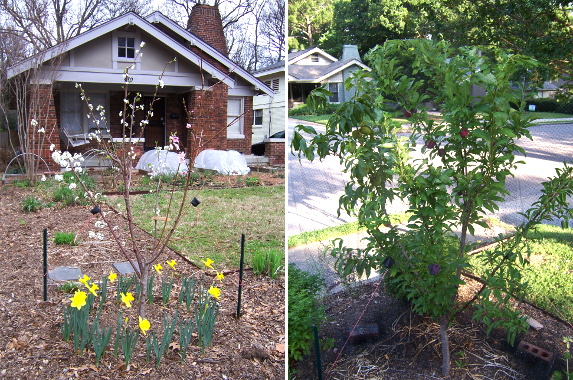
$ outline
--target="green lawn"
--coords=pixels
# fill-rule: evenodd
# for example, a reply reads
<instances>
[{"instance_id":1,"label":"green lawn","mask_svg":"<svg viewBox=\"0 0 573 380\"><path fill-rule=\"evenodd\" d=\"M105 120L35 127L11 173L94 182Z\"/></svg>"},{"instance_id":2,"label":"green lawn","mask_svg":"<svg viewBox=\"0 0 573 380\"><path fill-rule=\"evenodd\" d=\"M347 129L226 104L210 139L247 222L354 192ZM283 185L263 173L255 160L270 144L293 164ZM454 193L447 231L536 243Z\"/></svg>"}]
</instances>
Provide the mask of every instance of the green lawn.
<instances>
[{"instance_id":1,"label":"green lawn","mask_svg":"<svg viewBox=\"0 0 573 380\"><path fill-rule=\"evenodd\" d=\"M530 234L530 238L537 238L528 240L528 248L530 253L529 260L530 264L525 266L522 272L528 284L526 300L542 308L563 319L573 323L573 288L570 283L573 275L573 229L563 229L555 226L541 225L536 232ZM489 266L482 265L474 273L478 275L492 269ZM478 263L477 257L472 257L472 263Z\"/></svg>"},{"instance_id":2,"label":"green lawn","mask_svg":"<svg viewBox=\"0 0 573 380\"><path fill-rule=\"evenodd\" d=\"M573 115L561 113L539 112L527 112L525 113L534 116L535 120L542 119L572 118L573 118ZM319 123L322 124L326 124L331 115L306 115L304 116L291 116L291 118ZM403 124L410 122L406 119L400 118L394 118L394 120ZM435 120L441 121L441 117L436 116L431 118Z\"/></svg>"},{"instance_id":3,"label":"green lawn","mask_svg":"<svg viewBox=\"0 0 573 380\"><path fill-rule=\"evenodd\" d=\"M257 252L263 250L277 250L284 251L284 206L284 186L267 187L257 186L232 189L205 189L198 192L190 191L188 197L189 201L196 196L202 203L196 208L188 206L185 214L174 233L170 247L185 255L193 262L201 267L201 261L208 257L216 262L219 268L223 267L228 269L239 268L241 234L246 234L246 245L245 254L247 265L250 265L252 256ZM155 194L150 194L132 196L133 213L137 224L150 233L154 233L154 222ZM160 192L159 216L166 216L170 192ZM182 196L182 192L176 192L173 201L176 205ZM117 206L120 200L109 197L108 203ZM162 227L163 222L157 222L158 227ZM168 221L167 228L173 223ZM158 229L158 236L162 230Z\"/></svg>"},{"instance_id":4,"label":"green lawn","mask_svg":"<svg viewBox=\"0 0 573 380\"><path fill-rule=\"evenodd\" d=\"M540 119L549 119L568 118L573 118L573 115L569 114L560 113L546 112L527 112L525 113L534 116L535 120Z\"/></svg>"}]
</instances>

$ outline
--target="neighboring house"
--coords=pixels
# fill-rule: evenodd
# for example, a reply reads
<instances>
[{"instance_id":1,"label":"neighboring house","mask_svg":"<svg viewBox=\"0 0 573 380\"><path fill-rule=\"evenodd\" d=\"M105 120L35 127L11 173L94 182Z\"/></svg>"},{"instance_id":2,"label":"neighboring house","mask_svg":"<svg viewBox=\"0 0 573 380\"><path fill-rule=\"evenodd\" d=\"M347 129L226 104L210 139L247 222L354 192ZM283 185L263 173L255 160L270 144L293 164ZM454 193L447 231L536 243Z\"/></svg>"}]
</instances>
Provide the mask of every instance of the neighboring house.
<instances>
[{"instance_id":1,"label":"neighboring house","mask_svg":"<svg viewBox=\"0 0 573 380\"><path fill-rule=\"evenodd\" d=\"M285 131L285 116L286 106L285 102L286 96L285 69L285 61L283 60L253 72L253 75L263 82L274 91L274 95L270 96L265 94L261 94L254 97L253 104L254 115L253 134L252 143L258 143L263 141L278 132Z\"/></svg>"},{"instance_id":2,"label":"neighboring house","mask_svg":"<svg viewBox=\"0 0 573 380\"><path fill-rule=\"evenodd\" d=\"M356 45L344 45L341 60L337 59L317 47L291 53L288 56L289 109L305 102L309 93L318 86L324 85L332 94L330 101L332 103L337 103L349 100L353 94L353 91L345 91L343 83L354 72L360 69L370 70L366 65L362 63Z\"/></svg>"},{"instance_id":3,"label":"neighboring house","mask_svg":"<svg viewBox=\"0 0 573 380\"><path fill-rule=\"evenodd\" d=\"M537 98L553 98L557 92L565 83L568 83L566 81L562 79L557 79L559 80L551 81L544 81L543 86L537 89Z\"/></svg>"},{"instance_id":4,"label":"neighboring house","mask_svg":"<svg viewBox=\"0 0 573 380\"><path fill-rule=\"evenodd\" d=\"M216 7L200 4L193 6L188 31L159 12L155 12L144 18L130 12L109 21L47 50L42 54L23 61L8 69L8 78L17 77L36 67L45 72L44 78L53 78L39 81L30 99L37 99L39 128L45 128L46 132L42 145L34 148L54 167L49 148L52 143L59 149L81 154L92 148L97 148L97 144L86 138L96 127L92 118L88 118L88 108L75 84L81 83L94 108L101 104L105 109L109 133L104 131L104 138L121 140L123 116L119 116L124 104L124 85L128 80L131 99L136 92L140 93L144 110L135 113L135 137L140 133L139 124L151 104L161 74L164 87L158 88L157 100L153 105L153 115L136 147L137 153L167 145L169 136L176 132L186 150L214 149L235 150L250 155L253 119L253 97L259 93L274 95L269 87L229 59L219 12ZM133 64L128 77L123 78L124 69ZM141 42L145 42L141 57L138 53ZM239 120L227 126L238 116ZM193 128L186 129L188 122Z\"/></svg>"}]
</instances>

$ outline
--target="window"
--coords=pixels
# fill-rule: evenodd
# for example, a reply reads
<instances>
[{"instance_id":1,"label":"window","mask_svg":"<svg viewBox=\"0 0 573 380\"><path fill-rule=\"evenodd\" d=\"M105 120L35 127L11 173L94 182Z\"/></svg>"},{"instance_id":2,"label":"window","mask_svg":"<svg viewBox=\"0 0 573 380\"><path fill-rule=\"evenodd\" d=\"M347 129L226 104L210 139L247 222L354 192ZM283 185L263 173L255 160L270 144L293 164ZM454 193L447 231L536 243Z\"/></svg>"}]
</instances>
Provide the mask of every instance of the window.
<instances>
[{"instance_id":1,"label":"window","mask_svg":"<svg viewBox=\"0 0 573 380\"><path fill-rule=\"evenodd\" d=\"M339 88L338 83L329 83L328 86L328 90L333 94L329 97L329 101L332 103L338 103L339 101Z\"/></svg>"},{"instance_id":2,"label":"window","mask_svg":"<svg viewBox=\"0 0 573 380\"><path fill-rule=\"evenodd\" d=\"M311 62L316 63L320 62L319 61L319 57L317 53L312 53L310 59L311 57Z\"/></svg>"},{"instance_id":3,"label":"window","mask_svg":"<svg viewBox=\"0 0 573 380\"><path fill-rule=\"evenodd\" d=\"M263 123L263 110L261 109L257 109L255 110L254 111L254 125L262 125Z\"/></svg>"},{"instance_id":4,"label":"window","mask_svg":"<svg viewBox=\"0 0 573 380\"><path fill-rule=\"evenodd\" d=\"M75 92L62 92L60 97L61 103L60 109L61 113L61 128L65 129L69 135L77 135L95 132L98 128L91 114L85 101L81 99L80 94ZM93 115L98 121L100 118L100 112L97 110L100 105L106 109L106 93L89 93L89 101L93 108ZM106 135L106 126L100 123L100 126L102 135Z\"/></svg>"},{"instance_id":5,"label":"window","mask_svg":"<svg viewBox=\"0 0 573 380\"><path fill-rule=\"evenodd\" d=\"M119 36L118 39L118 57L123 58L134 58L135 56L135 38L133 37Z\"/></svg>"},{"instance_id":6,"label":"window","mask_svg":"<svg viewBox=\"0 0 573 380\"><path fill-rule=\"evenodd\" d=\"M275 92L275 93L279 91L280 87L280 82L278 78L276 78L274 79L265 81L265 84Z\"/></svg>"},{"instance_id":7,"label":"window","mask_svg":"<svg viewBox=\"0 0 573 380\"><path fill-rule=\"evenodd\" d=\"M239 97L229 97L228 101L227 114L227 137L232 138L244 138L243 131L243 116L242 118L243 110L243 98Z\"/></svg>"},{"instance_id":8,"label":"window","mask_svg":"<svg viewBox=\"0 0 573 380\"><path fill-rule=\"evenodd\" d=\"M61 128L67 130L67 133L71 135L84 133L82 122L82 117L81 112L83 108L81 99L78 93L61 92Z\"/></svg>"}]
</instances>

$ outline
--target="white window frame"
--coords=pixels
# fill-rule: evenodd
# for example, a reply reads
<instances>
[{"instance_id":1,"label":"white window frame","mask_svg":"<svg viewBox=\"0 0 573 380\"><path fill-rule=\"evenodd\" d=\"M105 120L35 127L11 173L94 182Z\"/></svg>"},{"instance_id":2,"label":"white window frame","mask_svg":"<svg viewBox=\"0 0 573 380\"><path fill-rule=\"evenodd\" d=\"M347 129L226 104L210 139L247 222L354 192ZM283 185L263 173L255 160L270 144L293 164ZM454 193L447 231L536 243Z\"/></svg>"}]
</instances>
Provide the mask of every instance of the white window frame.
<instances>
[{"instance_id":1,"label":"white window frame","mask_svg":"<svg viewBox=\"0 0 573 380\"><path fill-rule=\"evenodd\" d=\"M113 69L118 69L118 63L135 63L137 70L141 69L141 55L137 54L140 48L141 40L139 31L133 32L114 31L112 34L112 51ZM119 57L118 52L118 46L119 48L118 39L121 37L130 38L134 38L134 52L135 58Z\"/></svg>"},{"instance_id":2,"label":"white window frame","mask_svg":"<svg viewBox=\"0 0 573 380\"><path fill-rule=\"evenodd\" d=\"M329 97L329 102L332 103L340 103L340 83L336 82L330 82L332 83L328 83L328 89L333 95ZM330 90L332 85L336 85L336 92ZM333 100L334 93L336 94L337 101Z\"/></svg>"},{"instance_id":3,"label":"white window frame","mask_svg":"<svg viewBox=\"0 0 573 380\"><path fill-rule=\"evenodd\" d=\"M245 104L244 97L230 96L228 97L227 112L227 138L238 139L245 138L244 133L244 106ZM229 107L229 102L233 100L240 100L240 108L238 114L231 113L231 107Z\"/></svg>"},{"instance_id":4,"label":"white window frame","mask_svg":"<svg viewBox=\"0 0 573 380\"><path fill-rule=\"evenodd\" d=\"M257 127L263 126L264 124L264 111L261 107L260 109L254 109L253 112L253 125ZM257 118L257 113L260 112L260 117L261 123L257 124L256 122Z\"/></svg>"}]
</instances>

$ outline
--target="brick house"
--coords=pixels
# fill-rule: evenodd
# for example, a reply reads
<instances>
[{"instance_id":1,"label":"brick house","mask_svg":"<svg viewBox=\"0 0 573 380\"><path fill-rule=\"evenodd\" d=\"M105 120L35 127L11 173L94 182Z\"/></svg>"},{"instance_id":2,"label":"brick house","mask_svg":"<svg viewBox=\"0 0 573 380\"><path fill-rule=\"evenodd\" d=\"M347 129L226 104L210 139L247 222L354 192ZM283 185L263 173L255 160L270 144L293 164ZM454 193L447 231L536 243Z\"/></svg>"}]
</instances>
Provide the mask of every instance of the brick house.
<instances>
[{"instance_id":1,"label":"brick house","mask_svg":"<svg viewBox=\"0 0 573 380\"><path fill-rule=\"evenodd\" d=\"M219 11L216 7L199 4L194 7L186 30L159 12L155 12L144 18L130 12L109 21L13 66L8 69L8 79L16 78L34 70L38 71L28 102L35 111L30 113L29 119L37 119L38 125L29 124L31 128L45 128L45 140L38 139L34 148L52 167L56 165L51 159L50 145L54 144L57 149L81 154L98 145L87 137L97 129L94 119L88 116L88 105L82 99L76 83L81 83L95 110L100 104L105 110L109 132L102 128L103 139L121 140L123 133L121 111L124 105L124 87L127 81L130 98L139 92L144 109L136 112L133 135L138 137L136 149L138 153L168 144L168 136L177 132L185 149L193 149L191 135L186 127L189 122L194 133L202 136L202 149L236 150L244 154L250 154L253 122L253 96L261 93L271 95L273 90L229 59ZM157 88L157 100L152 104L153 114L143 132L137 129L152 101L161 74L164 87ZM132 65L126 77L123 70Z\"/></svg>"}]
</instances>

